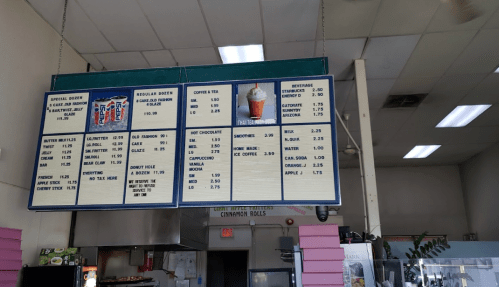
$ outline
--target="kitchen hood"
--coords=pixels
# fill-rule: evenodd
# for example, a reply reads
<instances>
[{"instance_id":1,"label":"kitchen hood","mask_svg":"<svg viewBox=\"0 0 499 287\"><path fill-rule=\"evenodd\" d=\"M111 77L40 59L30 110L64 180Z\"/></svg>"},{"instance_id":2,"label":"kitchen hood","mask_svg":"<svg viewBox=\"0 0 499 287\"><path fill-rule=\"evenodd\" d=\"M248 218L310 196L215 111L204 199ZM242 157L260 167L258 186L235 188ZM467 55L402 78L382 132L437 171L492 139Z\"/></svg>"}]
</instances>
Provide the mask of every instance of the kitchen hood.
<instances>
[{"instance_id":1,"label":"kitchen hood","mask_svg":"<svg viewBox=\"0 0 499 287\"><path fill-rule=\"evenodd\" d=\"M174 250L207 250L208 242L208 232L209 208L184 208L178 209L132 210L110 211L81 211L77 212L74 234L74 247L118 247L137 246L165 251Z\"/></svg>"}]
</instances>

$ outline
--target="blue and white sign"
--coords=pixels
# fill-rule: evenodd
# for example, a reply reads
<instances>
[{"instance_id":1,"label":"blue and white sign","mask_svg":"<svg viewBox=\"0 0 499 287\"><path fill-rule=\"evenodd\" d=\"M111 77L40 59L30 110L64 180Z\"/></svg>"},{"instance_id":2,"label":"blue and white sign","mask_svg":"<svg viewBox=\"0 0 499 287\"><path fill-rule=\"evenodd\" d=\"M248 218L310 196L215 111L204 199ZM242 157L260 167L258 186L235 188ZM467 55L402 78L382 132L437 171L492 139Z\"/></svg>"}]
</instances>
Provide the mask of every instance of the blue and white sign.
<instances>
[{"instance_id":1,"label":"blue and white sign","mask_svg":"<svg viewBox=\"0 0 499 287\"><path fill-rule=\"evenodd\" d=\"M317 77L200 83L178 85L98 89L46 93L29 206L33 210L77 210L157 208L212 206L326 205L340 205L334 109L333 80L330 75Z\"/></svg>"}]
</instances>

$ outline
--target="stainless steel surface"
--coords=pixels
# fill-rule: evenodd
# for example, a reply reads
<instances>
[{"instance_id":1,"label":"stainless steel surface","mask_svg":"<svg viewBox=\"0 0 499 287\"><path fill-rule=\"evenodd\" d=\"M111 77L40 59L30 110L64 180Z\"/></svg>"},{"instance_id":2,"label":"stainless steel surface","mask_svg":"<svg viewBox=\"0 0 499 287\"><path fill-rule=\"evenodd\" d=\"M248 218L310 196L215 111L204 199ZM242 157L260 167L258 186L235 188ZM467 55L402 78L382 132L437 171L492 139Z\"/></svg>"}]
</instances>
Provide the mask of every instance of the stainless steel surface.
<instances>
[{"instance_id":1,"label":"stainless steel surface","mask_svg":"<svg viewBox=\"0 0 499 287\"><path fill-rule=\"evenodd\" d=\"M78 212L77 223L76 221L74 247L103 246L153 246L159 250L182 250L186 249L199 250L206 250L208 245L208 232L207 223L209 219L209 210L205 208L197 208L193 209L168 209L146 210L102 211L84 211Z\"/></svg>"},{"instance_id":2,"label":"stainless steel surface","mask_svg":"<svg viewBox=\"0 0 499 287\"><path fill-rule=\"evenodd\" d=\"M83 256L81 257L86 259L85 264L85 265L90 266L97 266L98 258L98 248L96 247L82 247L79 252Z\"/></svg>"},{"instance_id":3,"label":"stainless steel surface","mask_svg":"<svg viewBox=\"0 0 499 287\"><path fill-rule=\"evenodd\" d=\"M302 287L302 254L300 249L299 244L298 244L294 246L294 259L295 285L297 287Z\"/></svg>"},{"instance_id":4,"label":"stainless steel surface","mask_svg":"<svg viewBox=\"0 0 499 287\"><path fill-rule=\"evenodd\" d=\"M144 264L144 260L145 252L143 248L134 247L130 249L129 264L131 266L141 266Z\"/></svg>"}]
</instances>

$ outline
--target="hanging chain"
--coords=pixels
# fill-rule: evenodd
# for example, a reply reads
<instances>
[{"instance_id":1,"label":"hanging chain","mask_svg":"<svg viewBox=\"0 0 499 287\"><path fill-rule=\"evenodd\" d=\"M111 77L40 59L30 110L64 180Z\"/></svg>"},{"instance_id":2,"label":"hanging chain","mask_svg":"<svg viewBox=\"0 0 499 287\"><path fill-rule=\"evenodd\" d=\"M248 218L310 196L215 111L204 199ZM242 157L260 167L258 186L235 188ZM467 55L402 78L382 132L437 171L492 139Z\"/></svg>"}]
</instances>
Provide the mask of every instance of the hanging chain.
<instances>
[{"instance_id":1,"label":"hanging chain","mask_svg":"<svg viewBox=\"0 0 499 287\"><path fill-rule=\"evenodd\" d=\"M55 89L55 85L57 78L60 73L61 66L62 60L63 47L64 39L64 33L66 22L66 14L67 10L68 0L65 0L64 7L62 23L61 32L61 38L59 48L59 53L58 64L57 73L54 78L53 86L53 90Z\"/></svg>"},{"instance_id":2,"label":"hanging chain","mask_svg":"<svg viewBox=\"0 0 499 287\"><path fill-rule=\"evenodd\" d=\"M321 4L322 20L322 39L323 49L322 53L324 68L324 74L326 74L326 70L325 53L325 48L326 50L325 43L325 24L324 7L324 0L321 0Z\"/></svg>"}]
</instances>

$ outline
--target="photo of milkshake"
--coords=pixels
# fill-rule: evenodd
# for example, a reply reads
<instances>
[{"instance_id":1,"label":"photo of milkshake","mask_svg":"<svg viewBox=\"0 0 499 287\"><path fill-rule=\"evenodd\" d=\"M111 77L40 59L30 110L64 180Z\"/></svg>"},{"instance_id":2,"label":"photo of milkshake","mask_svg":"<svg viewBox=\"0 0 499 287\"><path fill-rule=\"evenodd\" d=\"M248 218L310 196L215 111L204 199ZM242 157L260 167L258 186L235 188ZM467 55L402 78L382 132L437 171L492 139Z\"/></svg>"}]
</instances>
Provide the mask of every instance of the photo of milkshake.
<instances>
[{"instance_id":1,"label":"photo of milkshake","mask_svg":"<svg viewBox=\"0 0 499 287\"><path fill-rule=\"evenodd\" d=\"M256 83L255 87L250 90L247 94L247 98L249 106L250 118L256 120L260 120L262 116L265 102L266 98L267 100L267 95L264 91L259 88L258 87L258 83Z\"/></svg>"}]
</instances>

